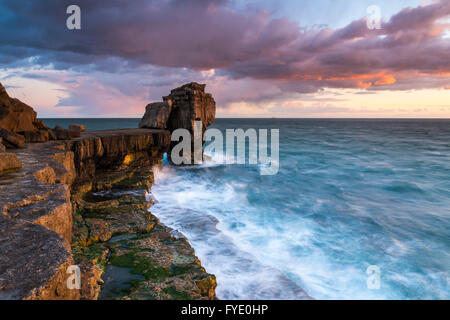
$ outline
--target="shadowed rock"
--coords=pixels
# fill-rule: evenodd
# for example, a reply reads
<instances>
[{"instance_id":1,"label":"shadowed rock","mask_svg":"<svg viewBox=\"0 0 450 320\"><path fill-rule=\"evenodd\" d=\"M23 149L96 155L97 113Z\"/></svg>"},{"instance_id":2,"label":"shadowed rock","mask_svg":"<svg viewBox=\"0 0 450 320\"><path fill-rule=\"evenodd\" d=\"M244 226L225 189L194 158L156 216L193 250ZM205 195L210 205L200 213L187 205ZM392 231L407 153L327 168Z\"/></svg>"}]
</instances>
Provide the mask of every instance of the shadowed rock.
<instances>
[{"instance_id":1,"label":"shadowed rock","mask_svg":"<svg viewBox=\"0 0 450 320\"><path fill-rule=\"evenodd\" d=\"M86 131L86 127L84 125L78 124L73 124L69 126L69 130L71 131L80 132L84 132Z\"/></svg>"},{"instance_id":2,"label":"shadowed rock","mask_svg":"<svg viewBox=\"0 0 450 320\"><path fill-rule=\"evenodd\" d=\"M70 140L74 138L80 137L80 135L81 131L77 131L69 130L63 128L57 125L52 131L57 140Z\"/></svg>"},{"instance_id":3,"label":"shadowed rock","mask_svg":"<svg viewBox=\"0 0 450 320\"><path fill-rule=\"evenodd\" d=\"M194 123L196 121L202 121L202 130L205 131L207 127L213 123L215 119L216 107L215 101L211 94L205 92L205 84L200 84L193 82L172 90L170 96L163 97L164 101L172 101L172 110L166 128L172 132L180 127L189 130L193 135Z\"/></svg>"},{"instance_id":4,"label":"shadowed rock","mask_svg":"<svg viewBox=\"0 0 450 320\"><path fill-rule=\"evenodd\" d=\"M22 132L22 134L25 138L25 142L34 143L40 143L45 142L49 140L49 135L48 130L37 130L33 131L26 131Z\"/></svg>"},{"instance_id":5,"label":"shadowed rock","mask_svg":"<svg viewBox=\"0 0 450 320\"><path fill-rule=\"evenodd\" d=\"M186 129L191 133L192 141L192 152L191 156L194 160L195 151L193 142L194 136L195 121L201 121L202 125L202 135L207 130L205 129L215 121L216 104L214 99L211 94L205 92L205 84L200 84L191 82L171 91L170 95L163 97L164 102L152 103L147 105L145 114L139 125L140 127L151 128L167 128L171 133L177 129ZM169 160L171 150L178 142L172 142L169 152ZM200 150L201 154L200 159L204 151Z\"/></svg>"},{"instance_id":6,"label":"shadowed rock","mask_svg":"<svg viewBox=\"0 0 450 320\"><path fill-rule=\"evenodd\" d=\"M20 148L24 146L25 140L24 136L14 133L3 128L0 128L0 136L3 140L3 144L7 147L12 148Z\"/></svg>"},{"instance_id":7,"label":"shadowed rock","mask_svg":"<svg viewBox=\"0 0 450 320\"><path fill-rule=\"evenodd\" d=\"M168 120L170 115L171 111L172 104L170 100L163 102L159 102L148 104L146 107L146 111L144 115L139 124L139 128L163 129L165 129Z\"/></svg>"},{"instance_id":8,"label":"shadowed rock","mask_svg":"<svg viewBox=\"0 0 450 320\"><path fill-rule=\"evenodd\" d=\"M15 98L10 98L2 84L0 82L0 127L12 132L17 133L25 131L33 131L41 129L45 126L42 121L36 119L37 115L33 108L27 105L19 100Z\"/></svg>"}]
</instances>

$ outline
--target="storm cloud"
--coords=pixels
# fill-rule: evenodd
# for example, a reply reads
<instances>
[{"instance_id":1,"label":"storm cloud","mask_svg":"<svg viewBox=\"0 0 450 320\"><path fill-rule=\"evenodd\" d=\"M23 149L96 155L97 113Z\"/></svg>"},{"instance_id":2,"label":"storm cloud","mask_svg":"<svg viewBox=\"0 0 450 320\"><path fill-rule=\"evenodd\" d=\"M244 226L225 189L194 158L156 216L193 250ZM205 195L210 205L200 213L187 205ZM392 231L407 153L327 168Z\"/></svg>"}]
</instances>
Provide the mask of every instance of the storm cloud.
<instances>
[{"instance_id":1,"label":"storm cloud","mask_svg":"<svg viewBox=\"0 0 450 320\"><path fill-rule=\"evenodd\" d=\"M450 1L436 1L430 5L404 9L383 23L381 30L369 30L364 19L357 20L338 30L327 27L305 27L284 17L275 18L267 11L236 11L227 0L157 0L62 1L31 0L13 1L0 0L0 61L2 68L15 68L27 66L50 66L55 70L70 70L78 74L106 73L123 74L134 72L144 77L149 68L153 77L158 77L164 88L193 77L201 78L201 71L214 70L215 78L219 77L236 80L261 81L270 85L271 90L249 97L244 93L235 99L268 99L286 92L307 93L316 92L324 88L362 88L368 90L401 90L444 87L449 85L450 65L450 38L444 34L449 31ZM66 26L66 8L72 4L80 5L82 12L82 30L68 30ZM168 76L172 70L184 70L179 77ZM75 103L74 98L65 100Z\"/></svg>"}]
</instances>

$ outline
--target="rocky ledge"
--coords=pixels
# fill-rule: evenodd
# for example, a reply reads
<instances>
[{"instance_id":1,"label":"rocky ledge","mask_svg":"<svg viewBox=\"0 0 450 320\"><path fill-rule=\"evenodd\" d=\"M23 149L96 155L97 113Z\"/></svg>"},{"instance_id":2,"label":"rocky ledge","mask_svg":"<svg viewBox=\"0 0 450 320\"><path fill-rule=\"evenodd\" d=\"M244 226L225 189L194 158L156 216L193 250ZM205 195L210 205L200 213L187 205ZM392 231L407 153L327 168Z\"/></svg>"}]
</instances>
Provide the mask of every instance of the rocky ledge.
<instances>
[{"instance_id":1,"label":"rocky ledge","mask_svg":"<svg viewBox=\"0 0 450 320\"><path fill-rule=\"evenodd\" d=\"M164 153L170 149L170 131L163 129L129 129L109 131L83 132L82 126L74 126L67 130L57 128L53 130L25 128L9 125L4 134L13 137L23 137L25 131L15 133L9 130L60 132L59 138L41 143L27 143L14 150L8 141L8 153L0 151L1 158L0 175L0 299L215 299L216 280L214 276L206 272L186 239L161 223L148 210L152 203L148 196L148 191L153 182L153 166L160 164ZM81 286L78 290L69 284L72 275L70 266L79 266L81 273ZM32 113L28 123L40 123ZM77 129L78 135L70 134Z\"/></svg>"}]
</instances>

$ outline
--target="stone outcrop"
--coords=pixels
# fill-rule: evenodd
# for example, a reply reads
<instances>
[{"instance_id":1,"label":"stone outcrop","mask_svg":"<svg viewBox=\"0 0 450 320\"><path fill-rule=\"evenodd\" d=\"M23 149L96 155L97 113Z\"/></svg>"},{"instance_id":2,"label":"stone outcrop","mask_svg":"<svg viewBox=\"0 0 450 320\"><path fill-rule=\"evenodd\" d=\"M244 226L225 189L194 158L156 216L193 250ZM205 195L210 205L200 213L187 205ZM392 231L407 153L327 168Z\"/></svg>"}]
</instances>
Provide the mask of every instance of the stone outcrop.
<instances>
[{"instance_id":1,"label":"stone outcrop","mask_svg":"<svg viewBox=\"0 0 450 320\"><path fill-rule=\"evenodd\" d=\"M146 110L144 115L139 124L139 128L146 128L165 129L168 120L171 112L172 107L172 103L170 100L165 102L161 102L151 103L146 106Z\"/></svg>"},{"instance_id":2,"label":"stone outcrop","mask_svg":"<svg viewBox=\"0 0 450 320\"><path fill-rule=\"evenodd\" d=\"M204 270L187 240L176 235L174 231L161 224L148 210L151 204L146 199L146 194L153 182L152 166L161 162L164 153L169 150L171 142L170 130L160 130L167 127L172 114L171 99L147 108L149 115L144 125L159 129L132 129L86 132L83 125L71 125L68 130L58 126L51 130L39 119L33 109L16 99L10 99L4 88L0 85L0 180L0 299L163 299L215 299L216 278ZM182 115L210 119L211 101L201 85L190 84L173 96L178 108L192 110ZM66 272L75 264L81 269L81 289L70 289L66 282L71 275ZM125 282L116 287L118 279L110 276L117 270L128 275ZM187 102L181 98L181 91L186 91ZM175 125L180 118L176 116L171 125ZM6 154L3 145L12 150Z\"/></svg>"},{"instance_id":3,"label":"stone outcrop","mask_svg":"<svg viewBox=\"0 0 450 320\"><path fill-rule=\"evenodd\" d=\"M0 82L0 127L12 132L17 133L25 131L33 131L37 130L41 128L43 123L37 119L37 113L29 106L19 100L14 98L10 98L2 84Z\"/></svg>"},{"instance_id":4,"label":"stone outcrop","mask_svg":"<svg viewBox=\"0 0 450 320\"><path fill-rule=\"evenodd\" d=\"M71 125L68 130L58 126L53 130L46 127L45 123L41 120L36 118L38 114L29 106L17 99L9 97L4 87L0 83L0 138L2 138L0 149L4 146L8 148L22 148L25 142L30 143L42 143L51 140L69 140L75 138L80 137L80 133L86 130L85 126L81 125Z\"/></svg>"},{"instance_id":5,"label":"stone outcrop","mask_svg":"<svg viewBox=\"0 0 450 320\"><path fill-rule=\"evenodd\" d=\"M24 136L11 132L3 128L0 128L0 137L2 138L2 142L6 147L13 148L20 148L24 145L25 141L25 140Z\"/></svg>"},{"instance_id":6,"label":"stone outcrop","mask_svg":"<svg viewBox=\"0 0 450 320\"><path fill-rule=\"evenodd\" d=\"M215 101L211 94L205 92L205 84L200 84L193 82L172 90L169 96L163 97L163 101L172 101L172 110L166 126L168 130L172 132L180 127L189 130L193 135L194 125L194 121L202 121L202 125L203 133L207 127L213 123L215 119L216 107Z\"/></svg>"},{"instance_id":7,"label":"stone outcrop","mask_svg":"<svg viewBox=\"0 0 450 320\"><path fill-rule=\"evenodd\" d=\"M177 129L183 128L188 130L191 134L192 153L190 158L194 159L195 152L194 145L194 130L196 121L201 121L202 125L202 134L207 130L205 129L215 121L216 104L214 99L211 94L205 92L205 84L200 84L193 82L184 85L171 91L170 95L163 97L164 102L152 103L146 106L146 111L141 121L139 126L143 128L164 128L172 132ZM169 160L170 158L170 151L177 142L173 142L169 151ZM201 159L203 155L196 157ZM202 153L204 151L198 150Z\"/></svg>"},{"instance_id":8,"label":"stone outcrop","mask_svg":"<svg viewBox=\"0 0 450 320\"><path fill-rule=\"evenodd\" d=\"M171 91L170 95L163 97L163 102L156 102L147 105L145 113L138 127L145 128L152 128L167 129L172 132L177 129L182 128L186 129L193 133L195 121L202 121L202 130L205 131L207 127L213 123L215 119L216 107L215 101L211 94L205 92L206 85L193 82L184 85Z\"/></svg>"}]
</instances>

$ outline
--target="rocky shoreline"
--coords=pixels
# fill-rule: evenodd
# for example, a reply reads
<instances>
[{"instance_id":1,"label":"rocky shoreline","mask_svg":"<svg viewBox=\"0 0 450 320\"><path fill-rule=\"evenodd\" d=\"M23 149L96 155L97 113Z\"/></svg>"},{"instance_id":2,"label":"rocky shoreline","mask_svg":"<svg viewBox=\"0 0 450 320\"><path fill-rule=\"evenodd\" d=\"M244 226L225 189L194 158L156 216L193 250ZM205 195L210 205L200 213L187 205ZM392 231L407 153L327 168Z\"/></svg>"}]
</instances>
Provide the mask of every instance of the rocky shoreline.
<instances>
[{"instance_id":1,"label":"rocky shoreline","mask_svg":"<svg viewBox=\"0 0 450 320\"><path fill-rule=\"evenodd\" d=\"M14 127L4 128L3 137L7 136L9 141L25 139L27 143L13 146L8 141L7 152L0 151L0 288L0 299L215 299L216 278L204 270L187 240L159 222L148 210L151 205L151 199L147 199L147 193L153 182L153 166L161 164L163 154L171 148L171 131L164 128L152 129L145 128L90 132L84 132L82 127L73 126L68 130L60 128L48 129L34 116L29 117L31 123L39 124L37 128L30 127L27 134L11 131ZM73 265L79 266L81 273L81 289L68 287L69 269ZM196 102L190 103L189 96L192 87L204 90L204 86L194 84L187 87L187 115L195 121ZM0 113L0 122L13 114L17 121L23 118L10 112L1 120L4 109ZM11 109L15 101L7 100L1 107ZM44 136L42 143L35 143L37 138Z\"/></svg>"}]
</instances>

